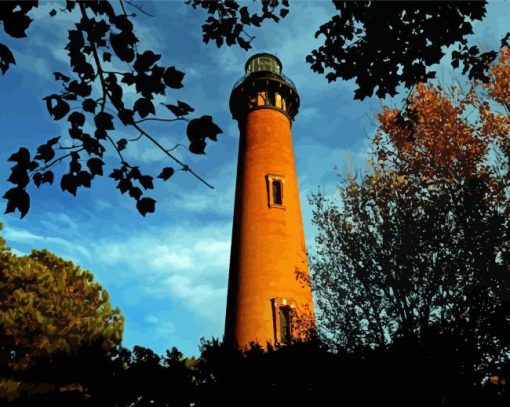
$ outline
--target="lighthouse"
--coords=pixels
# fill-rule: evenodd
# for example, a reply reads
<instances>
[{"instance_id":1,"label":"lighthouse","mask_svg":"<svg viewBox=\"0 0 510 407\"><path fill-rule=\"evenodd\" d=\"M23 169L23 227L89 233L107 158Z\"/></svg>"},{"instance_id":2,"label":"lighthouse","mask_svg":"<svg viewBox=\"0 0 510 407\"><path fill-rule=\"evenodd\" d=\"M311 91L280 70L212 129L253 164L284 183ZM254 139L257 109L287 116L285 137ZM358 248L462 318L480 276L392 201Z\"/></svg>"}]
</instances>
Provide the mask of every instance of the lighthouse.
<instances>
[{"instance_id":1,"label":"lighthouse","mask_svg":"<svg viewBox=\"0 0 510 407\"><path fill-rule=\"evenodd\" d=\"M291 132L292 123L299 110L300 101L295 84L283 74L281 61L274 55L263 53L254 55L246 62L244 76L235 84L230 97L230 109L234 119L238 122L240 133L228 292L225 331L225 343L240 348L245 348L255 342L262 346L287 344L296 339L304 339L314 326L314 318L311 288L308 283L308 267Z\"/></svg>"}]
</instances>

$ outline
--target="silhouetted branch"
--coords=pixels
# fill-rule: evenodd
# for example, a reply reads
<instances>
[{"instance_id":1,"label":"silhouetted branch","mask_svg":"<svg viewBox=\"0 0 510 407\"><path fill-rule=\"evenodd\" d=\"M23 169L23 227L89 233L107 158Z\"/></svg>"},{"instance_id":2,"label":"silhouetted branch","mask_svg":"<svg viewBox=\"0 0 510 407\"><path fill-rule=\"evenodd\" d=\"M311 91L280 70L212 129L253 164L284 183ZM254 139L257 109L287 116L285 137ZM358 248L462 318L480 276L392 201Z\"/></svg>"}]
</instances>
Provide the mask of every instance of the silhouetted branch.
<instances>
[{"instance_id":1,"label":"silhouetted branch","mask_svg":"<svg viewBox=\"0 0 510 407\"><path fill-rule=\"evenodd\" d=\"M140 6L135 4L131 1L130 0L126 0L126 4L127 4L132 7L133 7L138 10L142 13L146 15L147 16L151 17L155 17L155 16L151 14L146 11ZM121 0L121 4L122 2L122 0Z\"/></svg>"},{"instance_id":2,"label":"silhouetted branch","mask_svg":"<svg viewBox=\"0 0 510 407\"><path fill-rule=\"evenodd\" d=\"M172 119L154 118L147 118L138 120L133 123L135 123L137 124L148 121L154 121L167 122L184 121L188 121L190 120L182 117L177 117L179 118Z\"/></svg>"},{"instance_id":3,"label":"silhouetted branch","mask_svg":"<svg viewBox=\"0 0 510 407\"><path fill-rule=\"evenodd\" d=\"M214 187L208 183L201 177L197 174L187 165L182 162L174 156L167 150L156 140L136 124L132 125L141 133L150 140L162 151L170 158L176 162L181 165L183 170L191 173L194 177L198 179L207 186L212 189L214 189Z\"/></svg>"}]
</instances>

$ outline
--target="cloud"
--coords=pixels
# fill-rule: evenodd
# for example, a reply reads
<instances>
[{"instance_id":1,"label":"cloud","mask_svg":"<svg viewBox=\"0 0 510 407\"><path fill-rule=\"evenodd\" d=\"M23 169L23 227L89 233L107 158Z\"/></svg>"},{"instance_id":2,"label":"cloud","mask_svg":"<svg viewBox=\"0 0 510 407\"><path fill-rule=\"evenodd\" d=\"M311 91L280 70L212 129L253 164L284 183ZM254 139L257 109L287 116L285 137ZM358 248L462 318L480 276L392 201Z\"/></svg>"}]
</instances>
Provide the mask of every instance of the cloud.
<instances>
[{"instance_id":1,"label":"cloud","mask_svg":"<svg viewBox=\"0 0 510 407\"><path fill-rule=\"evenodd\" d=\"M219 331L223 320L226 296L226 286L229 264L231 227L229 223L210 224L205 225L184 225L148 230L122 242L104 240L97 243L94 249L94 257L106 268L117 270L116 277L124 284L136 283L139 293L154 299L164 299L171 295L172 301L178 301L209 326L214 326Z\"/></svg>"},{"instance_id":2,"label":"cloud","mask_svg":"<svg viewBox=\"0 0 510 407\"><path fill-rule=\"evenodd\" d=\"M149 324L149 328L155 339L160 339L167 340L176 332L176 328L174 323L170 321L169 315L163 314L161 313L157 315L153 314L146 316L145 321Z\"/></svg>"},{"instance_id":3,"label":"cloud","mask_svg":"<svg viewBox=\"0 0 510 407\"><path fill-rule=\"evenodd\" d=\"M7 226L5 228L5 235L7 240L20 243L29 243L34 247L34 242L43 243L45 247L38 246L41 248L49 248L47 249L57 248L57 253L60 249L64 249L71 255L65 256L71 260L74 260L74 256L78 254L87 258L91 258L91 255L88 249L84 246L60 237L46 236L38 235L24 229L18 229Z\"/></svg>"},{"instance_id":4,"label":"cloud","mask_svg":"<svg viewBox=\"0 0 510 407\"><path fill-rule=\"evenodd\" d=\"M226 287L216 287L206 282L198 283L188 276L177 274L170 277L165 281L165 285L175 297L186 303L202 321L202 323L206 323L212 325L219 326L223 323L225 314L226 298Z\"/></svg>"}]
</instances>

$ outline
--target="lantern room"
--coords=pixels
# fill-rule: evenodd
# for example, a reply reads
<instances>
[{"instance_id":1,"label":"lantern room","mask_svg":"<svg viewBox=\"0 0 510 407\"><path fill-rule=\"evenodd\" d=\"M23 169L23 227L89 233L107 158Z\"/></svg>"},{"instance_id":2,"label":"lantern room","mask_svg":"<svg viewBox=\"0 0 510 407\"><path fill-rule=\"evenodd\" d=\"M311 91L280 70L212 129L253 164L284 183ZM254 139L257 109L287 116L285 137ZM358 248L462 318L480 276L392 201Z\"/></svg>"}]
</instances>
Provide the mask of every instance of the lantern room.
<instances>
[{"instance_id":1,"label":"lantern room","mask_svg":"<svg viewBox=\"0 0 510 407\"><path fill-rule=\"evenodd\" d=\"M234 118L241 122L250 111L262 108L270 108L278 110L284 113L292 122L299 109L299 96L293 82L282 73L282 65L280 59L270 54L263 53L254 55L246 62L245 69L246 73L234 86L230 100L230 109Z\"/></svg>"}]
</instances>

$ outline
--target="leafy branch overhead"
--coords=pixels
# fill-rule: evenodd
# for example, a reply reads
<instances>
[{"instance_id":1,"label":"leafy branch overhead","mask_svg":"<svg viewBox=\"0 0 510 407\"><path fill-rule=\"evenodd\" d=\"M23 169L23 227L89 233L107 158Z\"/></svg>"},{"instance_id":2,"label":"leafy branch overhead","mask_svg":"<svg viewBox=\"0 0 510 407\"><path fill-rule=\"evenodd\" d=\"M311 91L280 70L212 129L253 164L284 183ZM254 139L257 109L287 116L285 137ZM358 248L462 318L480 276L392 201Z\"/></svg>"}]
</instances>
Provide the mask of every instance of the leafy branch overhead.
<instances>
[{"instance_id":1,"label":"leafy branch overhead","mask_svg":"<svg viewBox=\"0 0 510 407\"><path fill-rule=\"evenodd\" d=\"M408 88L435 77L436 71L432 66L440 61L446 47L453 45L457 47L452 53L452 67L457 68L462 62L463 74L467 73L470 79L478 79L486 82L489 65L496 59L497 51L481 52L477 46L468 46L466 36L473 33L471 22L485 18L486 1L442 2L332 1L338 13L316 31L315 37L324 39L323 44L309 54L305 59L313 71L324 75L330 83L340 78L346 80L355 79L358 86L353 97L361 100L374 94L379 97L394 96L400 84ZM205 43L215 39L218 47L225 44L229 46L237 44L246 50L251 48L251 41L255 38L245 33L245 27L258 27L265 18L277 22L289 13L289 2L267 1L260 2L262 14L251 14L246 7L240 7L236 1L223 1L211 2L199 0L190 0L189 4L195 8L200 6L207 11L208 16L202 28ZM509 34L501 42L501 47L508 46Z\"/></svg>"},{"instance_id":2,"label":"leafy branch overhead","mask_svg":"<svg viewBox=\"0 0 510 407\"><path fill-rule=\"evenodd\" d=\"M217 141L217 135L223 132L208 115L192 119L187 116L195 110L187 103L177 99L175 104L165 103L164 115L158 115L156 100L166 96L168 91L182 89L185 74L173 66L160 66L161 55L149 50L138 50L138 40L123 1L120 1L120 11L116 11L109 1L68 1L62 9L50 11L51 17L59 13L70 13L80 18L68 33L67 51L71 73L54 72L54 77L61 90L43 98L50 116L56 121L66 120L68 124L68 135L54 137L38 147L35 155L23 146L8 159L14 163L8 181L16 185L3 195L7 202L6 214L18 210L23 218L30 208L30 197L27 188L31 180L37 188L46 183L52 184L55 176L53 168L57 163L66 162L69 168L60 178L61 189L75 195L80 187L90 188L95 177L104 175L105 156L110 150L116 155L118 164L109 175L117 184L118 189L135 200L138 211L144 216L155 211L155 200L145 195L145 191L154 188L152 175L143 173L139 167L128 162L123 153L129 144L144 139L153 144L173 162L174 167L164 166L159 178L166 182L177 171L188 172L206 185L213 188L186 164L171 153L173 149L164 146L147 129L144 123L149 121L168 122L184 121L188 123L189 152L205 155L206 139ZM15 37L23 37L31 21L27 14L38 2L0 2L0 16L6 33ZM15 61L13 54L5 45L0 44L0 68L4 74ZM127 90L138 96L132 104L126 97ZM125 64L125 72L113 68ZM130 138L131 132L137 136Z\"/></svg>"},{"instance_id":3,"label":"leafy branch overhead","mask_svg":"<svg viewBox=\"0 0 510 407\"><path fill-rule=\"evenodd\" d=\"M245 31L245 27L261 27L263 20L272 20L277 23L289 13L289 1L285 0L281 1L277 0L263 1L259 2L261 11L260 13L251 13L246 5L241 7L239 3L235 1L224 0L220 1L196 0L187 0L186 3L190 5L195 9L199 7L205 9L209 16L202 26L204 43L213 40L219 48L224 44L230 46L236 44L246 50L252 49L251 42L256 38Z\"/></svg>"}]
</instances>

